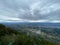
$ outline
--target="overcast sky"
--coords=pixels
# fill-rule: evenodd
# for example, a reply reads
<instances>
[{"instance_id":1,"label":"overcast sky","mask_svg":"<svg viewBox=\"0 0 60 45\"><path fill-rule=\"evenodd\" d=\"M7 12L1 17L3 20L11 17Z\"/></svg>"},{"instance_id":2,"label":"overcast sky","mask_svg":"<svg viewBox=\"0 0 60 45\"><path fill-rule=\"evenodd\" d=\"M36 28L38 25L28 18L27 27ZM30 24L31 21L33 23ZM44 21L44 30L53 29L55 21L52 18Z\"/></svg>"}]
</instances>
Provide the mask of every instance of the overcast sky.
<instances>
[{"instance_id":1,"label":"overcast sky","mask_svg":"<svg viewBox=\"0 0 60 45\"><path fill-rule=\"evenodd\" d=\"M38 21L42 22L40 21L45 22L48 21L46 22L50 21L49 22L51 21L55 21L56 22L60 21L60 0L0 0L0 21L29 21L34 22L32 21L37 21L40 22Z\"/></svg>"}]
</instances>

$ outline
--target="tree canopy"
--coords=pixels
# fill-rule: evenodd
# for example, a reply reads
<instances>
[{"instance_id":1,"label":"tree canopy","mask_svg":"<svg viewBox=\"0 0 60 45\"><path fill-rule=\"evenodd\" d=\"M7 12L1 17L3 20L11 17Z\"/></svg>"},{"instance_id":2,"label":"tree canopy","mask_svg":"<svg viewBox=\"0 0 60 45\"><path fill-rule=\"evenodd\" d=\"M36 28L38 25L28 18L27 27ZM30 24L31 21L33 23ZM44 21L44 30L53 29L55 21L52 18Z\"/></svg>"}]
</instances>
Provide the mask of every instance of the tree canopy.
<instances>
[{"instance_id":1,"label":"tree canopy","mask_svg":"<svg viewBox=\"0 0 60 45\"><path fill-rule=\"evenodd\" d=\"M0 45L59 45L55 43L53 43L43 39L39 39L34 36L31 37L21 33L13 29L5 27L4 25L0 24Z\"/></svg>"}]
</instances>

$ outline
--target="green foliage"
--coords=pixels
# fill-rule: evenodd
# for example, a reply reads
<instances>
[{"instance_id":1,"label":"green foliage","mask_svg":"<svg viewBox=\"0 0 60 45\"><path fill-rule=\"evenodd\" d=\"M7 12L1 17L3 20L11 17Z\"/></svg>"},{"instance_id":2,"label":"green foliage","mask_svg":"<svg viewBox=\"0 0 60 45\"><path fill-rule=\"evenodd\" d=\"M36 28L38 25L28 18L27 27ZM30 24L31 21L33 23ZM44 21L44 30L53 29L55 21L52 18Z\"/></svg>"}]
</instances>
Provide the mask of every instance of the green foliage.
<instances>
[{"instance_id":1,"label":"green foliage","mask_svg":"<svg viewBox=\"0 0 60 45\"><path fill-rule=\"evenodd\" d=\"M0 24L0 45L59 45L48 41L41 38L42 39L37 38L34 36L31 37L21 33L13 29L5 27L4 25Z\"/></svg>"}]
</instances>

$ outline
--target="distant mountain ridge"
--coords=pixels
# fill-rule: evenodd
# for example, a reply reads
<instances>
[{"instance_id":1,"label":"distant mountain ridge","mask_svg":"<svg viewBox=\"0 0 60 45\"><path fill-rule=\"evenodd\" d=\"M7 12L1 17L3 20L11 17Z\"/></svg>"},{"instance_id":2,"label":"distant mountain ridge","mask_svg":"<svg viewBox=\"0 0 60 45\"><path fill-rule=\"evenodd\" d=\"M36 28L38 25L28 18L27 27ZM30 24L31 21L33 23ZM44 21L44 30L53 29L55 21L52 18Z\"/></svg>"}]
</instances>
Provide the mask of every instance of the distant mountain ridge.
<instances>
[{"instance_id":1,"label":"distant mountain ridge","mask_svg":"<svg viewBox=\"0 0 60 45\"><path fill-rule=\"evenodd\" d=\"M1 23L7 26L8 24L8 26L13 25L20 25L31 26L40 26L45 27L43 26L48 27L60 27L60 23L55 23L43 22L11 22L13 23L9 22L11 23L5 22L6 23Z\"/></svg>"}]
</instances>

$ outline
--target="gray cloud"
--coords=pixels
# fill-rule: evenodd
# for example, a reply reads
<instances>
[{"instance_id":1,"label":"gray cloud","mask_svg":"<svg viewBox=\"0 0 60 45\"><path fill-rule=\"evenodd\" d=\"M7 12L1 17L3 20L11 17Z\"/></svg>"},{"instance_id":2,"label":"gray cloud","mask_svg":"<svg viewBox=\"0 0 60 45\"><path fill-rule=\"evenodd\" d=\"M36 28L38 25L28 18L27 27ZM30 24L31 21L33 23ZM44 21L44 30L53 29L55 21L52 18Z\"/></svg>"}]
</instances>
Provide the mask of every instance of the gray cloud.
<instances>
[{"instance_id":1,"label":"gray cloud","mask_svg":"<svg viewBox=\"0 0 60 45\"><path fill-rule=\"evenodd\" d=\"M4 18L4 19L0 18L0 20L4 20L5 19L5 20L10 20L10 19L13 20L13 17L15 19L15 18L18 18L19 21L20 19L24 19L24 20L60 20L60 0L46 0L46 1L45 0L0 0L0 17L5 16L7 19ZM8 17L8 18L7 17ZM8 19L9 18L9 19Z\"/></svg>"}]
</instances>

